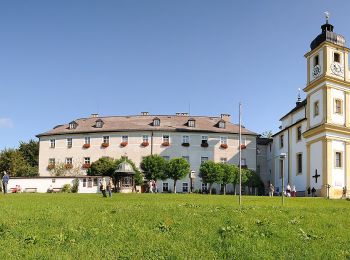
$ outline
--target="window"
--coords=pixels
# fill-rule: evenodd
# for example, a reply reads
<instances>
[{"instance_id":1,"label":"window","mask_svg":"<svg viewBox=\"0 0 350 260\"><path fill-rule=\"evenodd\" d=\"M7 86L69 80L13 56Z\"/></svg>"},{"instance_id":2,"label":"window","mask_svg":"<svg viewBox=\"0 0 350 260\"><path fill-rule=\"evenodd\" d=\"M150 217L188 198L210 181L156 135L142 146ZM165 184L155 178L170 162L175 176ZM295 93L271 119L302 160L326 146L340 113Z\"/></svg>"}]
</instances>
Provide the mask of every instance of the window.
<instances>
[{"instance_id":1,"label":"window","mask_svg":"<svg viewBox=\"0 0 350 260\"><path fill-rule=\"evenodd\" d=\"M208 136L202 136L202 140L201 143L203 144L207 144L208 142Z\"/></svg>"},{"instance_id":2,"label":"window","mask_svg":"<svg viewBox=\"0 0 350 260\"><path fill-rule=\"evenodd\" d=\"M341 168L342 166L342 152L335 152L335 167L337 168Z\"/></svg>"},{"instance_id":3,"label":"window","mask_svg":"<svg viewBox=\"0 0 350 260\"><path fill-rule=\"evenodd\" d=\"M90 158L91 157L84 157L84 164L90 164L90 160L91 162Z\"/></svg>"},{"instance_id":4,"label":"window","mask_svg":"<svg viewBox=\"0 0 350 260\"><path fill-rule=\"evenodd\" d=\"M319 114L319 101L315 101L317 102L314 102L314 117L318 116Z\"/></svg>"},{"instance_id":5,"label":"window","mask_svg":"<svg viewBox=\"0 0 350 260\"><path fill-rule=\"evenodd\" d=\"M90 137L85 137L84 142L86 144L90 144Z\"/></svg>"},{"instance_id":6,"label":"window","mask_svg":"<svg viewBox=\"0 0 350 260\"><path fill-rule=\"evenodd\" d=\"M148 137L149 139L148 135L143 135L142 138L143 143L144 142L148 142Z\"/></svg>"},{"instance_id":7,"label":"window","mask_svg":"<svg viewBox=\"0 0 350 260\"><path fill-rule=\"evenodd\" d=\"M109 136L103 136L103 143L109 144Z\"/></svg>"},{"instance_id":8,"label":"window","mask_svg":"<svg viewBox=\"0 0 350 260\"><path fill-rule=\"evenodd\" d=\"M73 121L74 122L69 123L69 129L75 129L77 127L77 123Z\"/></svg>"},{"instance_id":9,"label":"window","mask_svg":"<svg viewBox=\"0 0 350 260\"><path fill-rule=\"evenodd\" d=\"M65 159L65 163L71 165L72 165L72 157L68 157Z\"/></svg>"},{"instance_id":10,"label":"window","mask_svg":"<svg viewBox=\"0 0 350 260\"><path fill-rule=\"evenodd\" d=\"M122 137L122 142L128 143L128 136L124 135Z\"/></svg>"},{"instance_id":11,"label":"window","mask_svg":"<svg viewBox=\"0 0 350 260\"><path fill-rule=\"evenodd\" d=\"M97 186L97 178L94 178L92 181L92 178L89 178L88 181L88 188L92 188L94 186ZM95 184L96 182L96 185Z\"/></svg>"},{"instance_id":12,"label":"window","mask_svg":"<svg viewBox=\"0 0 350 260\"><path fill-rule=\"evenodd\" d=\"M67 148L71 148L72 146L72 138L67 138Z\"/></svg>"},{"instance_id":13,"label":"window","mask_svg":"<svg viewBox=\"0 0 350 260\"><path fill-rule=\"evenodd\" d=\"M97 178L93 178L93 186L98 186L98 179Z\"/></svg>"},{"instance_id":14,"label":"window","mask_svg":"<svg viewBox=\"0 0 350 260\"><path fill-rule=\"evenodd\" d=\"M95 125L96 128L102 128L103 126L103 121L99 119L100 120L96 120Z\"/></svg>"},{"instance_id":15,"label":"window","mask_svg":"<svg viewBox=\"0 0 350 260\"><path fill-rule=\"evenodd\" d=\"M55 139L50 139L50 148L55 148Z\"/></svg>"},{"instance_id":16,"label":"window","mask_svg":"<svg viewBox=\"0 0 350 260\"><path fill-rule=\"evenodd\" d=\"M303 174L302 173L302 153L299 153L295 156L297 156L297 175Z\"/></svg>"},{"instance_id":17,"label":"window","mask_svg":"<svg viewBox=\"0 0 350 260\"><path fill-rule=\"evenodd\" d=\"M335 109L334 109L336 114L342 114L342 100L340 99L335 99Z\"/></svg>"},{"instance_id":18,"label":"window","mask_svg":"<svg viewBox=\"0 0 350 260\"><path fill-rule=\"evenodd\" d=\"M334 53L334 62L340 62L340 54L338 53Z\"/></svg>"},{"instance_id":19,"label":"window","mask_svg":"<svg viewBox=\"0 0 350 260\"><path fill-rule=\"evenodd\" d=\"M189 164L190 161L189 156L182 156L182 158L184 158Z\"/></svg>"},{"instance_id":20,"label":"window","mask_svg":"<svg viewBox=\"0 0 350 260\"><path fill-rule=\"evenodd\" d=\"M55 165L55 158L49 158L49 165Z\"/></svg>"},{"instance_id":21,"label":"window","mask_svg":"<svg viewBox=\"0 0 350 260\"><path fill-rule=\"evenodd\" d=\"M209 160L208 157L201 157L201 163L205 162Z\"/></svg>"},{"instance_id":22,"label":"window","mask_svg":"<svg viewBox=\"0 0 350 260\"><path fill-rule=\"evenodd\" d=\"M227 163L227 158L222 157L221 159L220 157L220 162L223 163Z\"/></svg>"},{"instance_id":23,"label":"window","mask_svg":"<svg viewBox=\"0 0 350 260\"><path fill-rule=\"evenodd\" d=\"M284 135L281 135L280 138L280 148L283 148L284 146L284 142L283 144L284 139Z\"/></svg>"},{"instance_id":24,"label":"window","mask_svg":"<svg viewBox=\"0 0 350 260\"><path fill-rule=\"evenodd\" d=\"M168 192L169 191L169 187L168 183L163 183L163 192Z\"/></svg>"},{"instance_id":25,"label":"window","mask_svg":"<svg viewBox=\"0 0 350 260\"><path fill-rule=\"evenodd\" d=\"M225 121L220 121L218 125L220 129L221 128L225 128Z\"/></svg>"},{"instance_id":26,"label":"window","mask_svg":"<svg viewBox=\"0 0 350 260\"><path fill-rule=\"evenodd\" d=\"M183 136L183 137L182 140L183 138L183 143L189 143L189 136L185 135L187 136Z\"/></svg>"},{"instance_id":27,"label":"window","mask_svg":"<svg viewBox=\"0 0 350 260\"><path fill-rule=\"evenodd\" d=\"M188 183L183 183L182 188L183 193L184 192L188 192Z\"/></svg>"},{"instance_id":28,"label":"window","mask_svg":"<svg viewBox=\"0 0 350 260\"><path fill-rule=\"evenodd\" d=\"M300 126L298 127L297 128L297 141L300 141L302 137L302 133L301 126Z\"/></svg>"},{"instance_id":29,"label":"window","mask_svg":"<svg viewBox=\"0 0 350 260\"><path fill-rule=\"evenodd\" d=\"M220 144L227 144L227 137L220 137Z\"/></svg>"},{"instance_id":30,"label":"window","mask_svg":"<svg viewBox=\"0 0 350 260\"><path fill-rule=\"evenodd\" d=\"M170 156L162 156L162 158L163 158L167 161L171 160L170 159Z\"/></svg>"},{"instance_id":31,"label":"window","mask_svg":"<svg viewBox=\"0 0 350 260\"><path fill-rule=\"evenodd\" d=\"M86 178L83 178L83 187L86 187L87 182Z\"/></svg>"},{"instance_id":32,"label":"window","mask_svg":"<svg viewBox=\"0 0 350 260\"><path fill-rule=\"evenodd\" d=\"M160 119L159 118L155 118L154 120L153 118L153 126L160 126Z\"/></svg>"},{"instance_id":33,"label":"window","mask_svg":"<svg viewBox=\"0 0 350 260\"><path fill-rule=\"evenodd\" d=\"M56 183L56 179L52 179L52 183Z\"/></svg>"},{"instance_id":34,"label":"window","mask_svg":"<svg viewBox=\"0 0 350 260\"><path fill-rule=\"evenodd\" d=\"M271 153L272 146L270 142L269 146L269 150Z\"/></svg>"},{"instance_id":35,"label":"window","mask_svg":"<svg viewBox=\"0 0 350 260\"><path fill-rule=\"evenodd\" d=\"M283 173L284 169L284 161L283 160L279 160L279 178L282 178Z\"/></svg>"},{"instance_id":36,"label":"window","mask_svg":"<svg viewBox=\"0 0 350 260\"><path fill-rule=\"evenodd\" d=\"M169 135L163 135L163 142L165 142L169 143L170 141L170 139Z\"/></svg>"},{"instance_id":37,"label":"window","mask_svg":"<svg viewBox=\"0 0 350 260\"><path fill-rule=\"evenodd\" d=\"M247 166L246 159L247 158L241 158L241 165L242 167L246 167Z\"/></svg>"},{"instance_id":38,"label":"window","mask_svg":"<svg viewBox=\"0 0 350 260\"><path fill-rule=\"evenodd\" d=\"M188 127L195 127L195 120L188 120Z\"/></svg>"},{"instance_id":39,"label":"window","mask_svg":"<svg viewBox=\"0 0 350 260\"><path fill-rule=\"evenodd\" d=\"M314 66L320 65L319 64L319 57L317 54L314 58Z\"/></svg>"}]
</instances>

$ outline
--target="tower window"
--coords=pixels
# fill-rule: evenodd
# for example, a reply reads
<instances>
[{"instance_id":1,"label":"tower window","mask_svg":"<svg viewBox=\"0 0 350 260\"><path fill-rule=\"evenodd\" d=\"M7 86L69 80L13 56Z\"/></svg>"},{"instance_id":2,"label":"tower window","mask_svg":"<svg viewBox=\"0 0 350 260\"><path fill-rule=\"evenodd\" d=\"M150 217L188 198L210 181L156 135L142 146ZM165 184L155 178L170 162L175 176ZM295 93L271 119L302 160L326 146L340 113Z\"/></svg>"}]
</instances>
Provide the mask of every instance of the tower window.
<instances>
[{"instance_id":1,"label":"tower window","mask_svg":"<svg viewBox=\"0 0 350 260\"><path fill-rule=\"evenodd\" d=\"M335 99L335 106L334 110L335 114L342 114L342 100L338 99Z\"/></svg>"},{"instance_id":2,"label":"tower window","mask_svg":"<svg viewBox=\"0 0 350 260\"><path fill-rule=\"evenodd\" d=\"M300 141L302 136L302 132L301 127L300 125L298 128L297 126L297 141Z\"/></svg>"},{"instance_id":3,"label":"tower window","mask_svg":"<svg viewBox=\"0 0 350 260\"><path fill-rule=\"evenodd\" d=\"M160 126L160 119L158 118L154 118L153 121L153 126Z\"/></svg>"},{"instance_id":4,"label":"tower window","mask_svg":"<svg viewBox=\"0 0 350 260\"><path fill-rule=\"evenodd\" d=\"M319 101L315 101L317 102L314 102L314 117L318 116L319 114Z\"/></svg>"},{"instance_id":5,"label":"tower window","mask_svg":"<svg viewBox=\"0 0 350 260\"><path fill-rule=\"evenodd\" d=\"M314 58L314 66L320 65L319 64L319 55L316 55Z\"/></svg>"},{"instance_id":6,"label":"tower window","mask_svg":"<svg viewBox=\"0 0 350 260\"><path fill-rule=\"evenodd\" d=\"M335 167L337 168L341 168L342 166L342 152L335 152Z\"/></svg>"},{"instance_id":7,"label":"tower window","mask_svg":"<svg viewBox=\"0 0 350 260\"><path fill-rule=\"evenodd\" d=\"M334 53L334 62L340 62L340 54L338 53Z\"/></svg>"},{"instance_id":8,"label":"tower window","mask_svg":"<svg viewBox=\"0 0 350 260\"><path fill-rule=\"evenodd\" d=\"M298 153L297 156L297 175L303 174L302 173L302 153Z\"/></svg>"},{"instance_id":9,"label":"tower window","mask_svg":"<svg viewBox=\"0 0 350 260\"><path fill-rule=\"evenodd\" d=\"M280 148L283 148L284 147L284 143L283 140L284 142L284 137L282 134L280 137Z\"/></svg>"}]
</instances>

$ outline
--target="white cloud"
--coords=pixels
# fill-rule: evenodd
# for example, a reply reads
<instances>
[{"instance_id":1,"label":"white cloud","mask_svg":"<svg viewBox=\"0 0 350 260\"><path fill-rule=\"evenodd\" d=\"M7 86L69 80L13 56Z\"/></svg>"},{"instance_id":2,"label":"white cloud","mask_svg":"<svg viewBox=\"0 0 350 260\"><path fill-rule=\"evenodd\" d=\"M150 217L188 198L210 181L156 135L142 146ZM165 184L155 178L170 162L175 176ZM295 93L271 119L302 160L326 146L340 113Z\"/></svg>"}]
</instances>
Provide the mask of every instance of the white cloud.
<instances>
[{"instance_id":1,"label":"white cloud","mask_svg":"<svg viewBox=\"0 0 350 260\"><path fill-rule=\"evenodd\" d=\"M9 118L1 118L0 116L0 128L11 128L13 127L13 123L11 119Z\"/></svg>"}]
</instances>

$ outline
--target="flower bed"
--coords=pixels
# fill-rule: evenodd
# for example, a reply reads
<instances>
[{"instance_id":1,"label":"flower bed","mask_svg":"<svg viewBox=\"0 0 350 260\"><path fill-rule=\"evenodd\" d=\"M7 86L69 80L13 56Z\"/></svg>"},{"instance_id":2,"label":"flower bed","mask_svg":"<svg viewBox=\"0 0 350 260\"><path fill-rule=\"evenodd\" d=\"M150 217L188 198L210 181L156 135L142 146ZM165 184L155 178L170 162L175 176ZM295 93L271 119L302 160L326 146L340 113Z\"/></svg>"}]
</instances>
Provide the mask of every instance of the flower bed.
<instances>
[{"instance_id":1,"label":"flower bed","mask_svg":"<svg viewBox=\"0 0 350 260\"><path fill-rule=\"evenodd\" d=\"M246 149L246 145L245 144L241 144L240 148L241 146L241 150Z\"/></svg>"},{"instance_id":2,"label":"flower bed","mask_svg":"<svg viewBox=\"0 0 350 260\"><path fill-rule=\"evenodd\" d=\"M87 163L84 163L82 167L82 168L87 169L91 167L91 164Z\"/></svg>"},{"instance_id":3,"label":"flower bed","mask_svg":"<svg viewBox=\"0 0 350 260\"><path fill-rule=\"evenodd\" d=\"M228 145L226 144L222 144L219 146L223 149L227 149L228 147Z\"/></svg>"},{"instance_id":4,"label":"flower bed","mask_svg":"<svg viewBox=\"0 0 350 260\"><path fill-rule=\"evenodd\" d=\"M166 146L164 147L169 146L170 146L170 143L168 142L164 142L163 141L162 146Z\"/></svg>"},{"instance_id":5,"label":"flower bed","mask_svg":"<svg viewBox=\"0 0 350 260\"><path fill-rule=\"evenodd\" d=\"M87 149L90 148L90 144L89 143L85 143L83 146L83 148Z\"/></svg>"},{"instance_id":6,"label":"flower bed","mask_svg":"<svg viewBox=\"0 0 350 260\"><path fill-rule=\"evenodd\" d=\"M47 167L48 170L53 170L55 168L55 164L49 164Z\"/></svg>"},{"instance_id":7,"label":"flower bed","mask_svg":"<svg viewBox=\"0 0 350 260\"><path fill-rule=\"evenodd\" d=\"M149 145L149 142L145 141L141 143L141 146L146 147Z\"/></svg>"},{"instance_id":8,"label":"flower bed","mask_svg":"<svg viewBox=\"0 0 350 260\"><path fill-rule=\"evenodd\" d=\"M107 148L109 145L109 143L102 143L101 146L105 148Z\"/></svg>"},{"instance_id":9,"label":"flower bed","mask_svg":"<svg viewBox=\"0 0 350 260\"><path fill-rule=\"evenodd\" d=\"M120 145L122 147L124 147L128 145L128 142L121 142Z\"/></svg>"}]
</instances>

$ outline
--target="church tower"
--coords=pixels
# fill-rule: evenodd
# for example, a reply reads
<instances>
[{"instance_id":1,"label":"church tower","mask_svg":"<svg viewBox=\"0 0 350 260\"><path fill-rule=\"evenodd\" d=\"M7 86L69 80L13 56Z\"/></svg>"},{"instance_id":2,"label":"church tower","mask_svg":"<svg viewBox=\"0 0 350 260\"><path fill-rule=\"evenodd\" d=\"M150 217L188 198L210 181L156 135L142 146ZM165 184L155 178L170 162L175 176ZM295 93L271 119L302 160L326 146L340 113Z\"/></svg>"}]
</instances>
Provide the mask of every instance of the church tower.
<instances>
[{"instance_id":1,"label":"church tower","mask_svg":"<svg viewBox=\"0 0 350 260\"><path fill-rule=\"evenodd\" d=\"M307 103L306 110L307 124L306 131L302 134L306 142L307 162L306 177L307 187L315 188L317 196L327 196L335 198L339 198L345 194L348 198L350 195L350 93L349 50L345 45L345 38L334 32L334 26L329 23L329 14L326 12L326 23L321 26L322 32L311 42L310 46L311 50L304 55L307 60L307 84L304 90L307 95Z\"/></svg>"}]
</instances>

